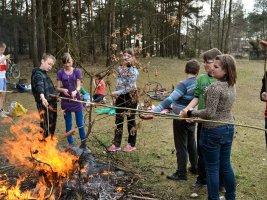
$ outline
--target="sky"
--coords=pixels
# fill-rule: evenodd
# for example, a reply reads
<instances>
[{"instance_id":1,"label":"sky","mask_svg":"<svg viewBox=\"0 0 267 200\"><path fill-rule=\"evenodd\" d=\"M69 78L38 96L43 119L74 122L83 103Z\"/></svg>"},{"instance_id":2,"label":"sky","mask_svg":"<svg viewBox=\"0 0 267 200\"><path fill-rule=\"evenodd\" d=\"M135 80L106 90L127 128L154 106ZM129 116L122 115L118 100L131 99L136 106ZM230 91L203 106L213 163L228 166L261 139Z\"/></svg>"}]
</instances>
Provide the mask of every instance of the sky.
<instances>
[{"instance_id":1,"label":"sky","mask_svg":"<svg viewBox=\"0 0 267 200\"><path fill-rule=\"evenodd\" d=\"M242 0L242 2L244 5L244 9L248 12L249 12L253 11L253 7L255 6L253 6L255 1L253 0Z\"/></svg>"},{"instance_id":2,"label":"sky","mask_svg":"<svg viewBox=\"0 0 267 200\"><path fill-rule=\"evenodd\" d=\"M244 8L246 11L246 13L252 12L254 7L254 4L255 0L241 0L242 4L243 2ZM204 9L204 13L207 12L209 12L210 7L209 3L205 2L204 4L203 2ZM235 3L237 0L234 0Z\"/></svg>"}]
</instances>

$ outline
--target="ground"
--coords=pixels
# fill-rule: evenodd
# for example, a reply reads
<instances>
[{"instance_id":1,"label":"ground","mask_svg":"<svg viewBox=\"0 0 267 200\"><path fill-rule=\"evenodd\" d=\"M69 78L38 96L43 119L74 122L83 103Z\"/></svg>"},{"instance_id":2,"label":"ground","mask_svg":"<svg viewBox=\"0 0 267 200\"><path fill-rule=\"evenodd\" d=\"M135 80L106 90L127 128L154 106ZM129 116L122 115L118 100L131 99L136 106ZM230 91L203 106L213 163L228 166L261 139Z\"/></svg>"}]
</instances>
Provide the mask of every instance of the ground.
<instances>
[{"instance_id":1,"label":"ground","mask_svg":"<svg viewBox=\"0 0 267 200\"><path fill-rule=\"evenodd\" d=\"M190 199L190 195L193 191L191 186L195 181L196 177L190 174L188 181L178 182L167 180L166 175L174 172L176 167L176 162L172 132L172 120L165 118L158 118L148 121L143 121L137 117L137 123L139 124L137 142L137 151L129 153L120 152L113 154L111 162L116 162L119 166L136 174L139 178L137 185L140 188L145 188L146 192L140 192L140 194L154 194L156 199ZM232 162L235 172L237 183L237 199L267 199L267 194L266 149L264 135L264 131L254 129L248 127L236 126L236 131L232 154ZM260 61L238 60L237 63L238 68L237 99L235 103L233 112L237 124L264 128L264 122L263 113L265 104L259 100L259 91L260 91L264 62ZM184 69L185 61L174 59L150 58L141 60L142 67L148 66L149 73L145 73L141 68L140 73L140 77L138 81L138 86L141 87L148 81L158 81L169 91L181 80L185 78ZM109 146L112 142L114 131L114 116L98 115L94 114L95 123L91 134L89 138L88 144L94 156L105 159L105 160L110 158L105 152L104 146ZM13 93L7 95L6 102L6 108L10 105L11 101L17 101L30 111L36 111L36 109L33 97L30 93ZM65 128L63 114L59 106L58 118L56 134L59 138L60 146L67 146L66 140L60 137L64 132ZM22 76L29 84L32 67L31 60L23 58L20 63L22 70ZM0 118L0 138L1 142L10 137L9 128L10 125L3 123ZM201 196L197 199L206 199L206 188L196 192ZM92 65L87 65L86 69L93 71L99 71L105 68L89 67ZM0 167L9 165L7 159L2 157ZM85 77L84 84L85 88L89 90L89 79ZM127 142L127 134L125 129L123 141L124 146ZM55 71L51 72L51 76L55 81ZM110 76L111 83L114 83L115 78ZM141 103L146 96L140 96ZM156 105L160 102L154 101L153 104ZM80 138L76 138L77 146ZM112 84L110 90L114 90ZM101 107L97 107L96 109L101 109ZM12 118L16 120L17 116Z\"/></svg>"}]
</instances>

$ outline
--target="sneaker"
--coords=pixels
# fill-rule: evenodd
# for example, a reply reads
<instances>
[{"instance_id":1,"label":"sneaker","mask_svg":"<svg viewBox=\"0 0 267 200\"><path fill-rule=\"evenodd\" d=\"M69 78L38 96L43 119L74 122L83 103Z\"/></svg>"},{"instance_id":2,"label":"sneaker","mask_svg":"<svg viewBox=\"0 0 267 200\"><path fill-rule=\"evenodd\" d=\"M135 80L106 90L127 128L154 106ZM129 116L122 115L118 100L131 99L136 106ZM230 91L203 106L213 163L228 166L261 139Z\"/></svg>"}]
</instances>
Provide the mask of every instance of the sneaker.
<instances>
[{"instance_id":1,"label":"sneaker","mask_svg":"<svg viewBox=\"0 0 267 200\"><path fill-rule=\"evenodd\" d=\"M123 151L128 152L136 150L136 147L135 146L133 147L129 144L123 148Z\"/></svg>"},{"instance_id":2,"label":"sneaker","mask_svg":"<svg viewBox=\"0 0 267 200\"><path fill-rule=\"evenodd\" d=\"M7 115L11 114L10 113L10 112L4 110L0 111Z\"/></svg>"},{"instance_id":3,"label":"sneaker","mask_svg":"<svg viewBox=\"0 0 267 200\"><path fill-rule=\"evenodd\" d=\"M225 193L226 193L226 190L224 186L220 186L219 189L220 192Z\"/></svg>"},{"instance_id":4,"label":"sneaker","mask_svg":"<svg viewBox=\"0 0 267 200\"><path fill-rule=\"evenodd\" d=\"M177 180L175 181L183 180L187 180L187 176L185 175L179 175L178 172L173 173L172 175L168 175L167 178L171 180Z\"/></svg>"},{"instance_id":5,"label":"sneaker","mask_svg":"<svg viewBox=\"0 0 267 200\"><path fill-rule=\"evenodd\" d=\"M122 149L121 148L116 146L114 144L108 148L107 151L112 152L118 151Z\"/></svg>"},{"instance_id":6,"label":"sneaker","mask_svg":"<svg viewBox=\"0 0 267 200\"><path fill-rule=\"evenodd\" d=\"M197 182L192 185L193 188L195 189L199 189L206 185L206 184L201 183L197 181Z\"/></svg>"},{"instance_id":7,"label":"sneaker","mask_svg":"<svg viewBox=\"0 0 267 200\"><path fill-rule=\"evenodd\" d=\"M3 112L5 111L1 111L0 113L0 117L4 118L9 117Z\"/></svg>"}]
</instances>

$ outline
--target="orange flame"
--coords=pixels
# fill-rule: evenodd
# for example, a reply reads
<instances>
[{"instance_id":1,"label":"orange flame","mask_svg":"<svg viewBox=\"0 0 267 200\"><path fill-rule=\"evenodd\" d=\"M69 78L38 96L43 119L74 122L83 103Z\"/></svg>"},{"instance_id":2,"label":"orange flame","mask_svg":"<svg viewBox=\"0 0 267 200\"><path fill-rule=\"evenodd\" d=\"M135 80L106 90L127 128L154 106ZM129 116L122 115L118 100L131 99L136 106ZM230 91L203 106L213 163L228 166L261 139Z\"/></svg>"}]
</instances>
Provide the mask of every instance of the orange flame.
<instances>
[{"instance_id":1,"label":"orange flame","mask_svg":"<svg viewBox=\"0 0 267 200\"><path fill-rule=\"evenodd\" d=\"M46 176L51 184L53 181L53 177L55 174L60 178L67 177L69 173L73 170L74 163L78 158L73 155L66 152L60 152L57 148L58 141L56 137L50 138L46 138L46 142L40 142L43 137L40 133L39 121L39 117L38 113L31 113L21 117L16 124L10 126L10 130L11 134L9 140L5 140L0 151L4 156L8 158L9 162L14 165L24 169L26 168L38 172L42 171ZM11 199L28 199L20 196L22 195L29 195L28 192L24 193L20 193L19 188L21 180L18 182L16 187L8 187L8 195L15 195L16 198L7 198ZM44 180L40 180L36 187L38 199L43 199L45 194L46 188ZM0 194L5 190L7 190L5 185L0 182Z\"/></svg>"}]
</instances>

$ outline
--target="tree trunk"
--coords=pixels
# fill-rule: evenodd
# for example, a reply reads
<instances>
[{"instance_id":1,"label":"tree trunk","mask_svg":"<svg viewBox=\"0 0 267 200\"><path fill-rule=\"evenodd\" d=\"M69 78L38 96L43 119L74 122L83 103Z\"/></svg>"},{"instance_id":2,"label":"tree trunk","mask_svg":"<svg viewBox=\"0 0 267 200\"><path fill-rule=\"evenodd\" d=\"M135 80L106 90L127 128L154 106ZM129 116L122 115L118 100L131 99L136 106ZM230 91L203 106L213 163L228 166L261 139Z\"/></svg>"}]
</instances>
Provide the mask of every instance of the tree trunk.
<instances>
[{"instance_id":1,"label":"tree trunk","mask_svg":"<svg viewBox=\"0 0 267 200\"><path fill-rule=\"evenodd\" d=\"M109 9L108 18L107 35L107 42L106 47L107 51L106 56L107 56L106 61L106 66L109 66L111 62L110 55L111 57L111 46L113 39L111 36L114 29L115 23L115 0L110 0L109 3L109 7L108 5Z\"/></svg>"},{"instance_id":2,"label":"tree trunk","mask_svg":"<svg viewBox=\"0 0 267 200\"><path fill-rule=\"evenodd\" d=\"M14 58L14 62L17 63L18 61L18 45L19 47L18 42L19 38L18 37L18 33L17 22L15 22L11 25L13 25L13 42L12 47L13 45L13 51L11 53L13 54ZM14 0L12 0L11 5L12 10L12 14L13 18L16 18L17 14L16 1Z\"/></svg>"},{"instance_id":3,"label":"tree trunk","mask_svg":"<svg viewBox=\"0 0 267 200\"><path fill-rule=\"evenodd\" d=\"M81 47L82 43L81 39L82 35L81 24L81 0L76 0L76 7L77 13L76 17L78 36L79 46L78 50L80 59L84 58L81 55L81 49L82 49Z\"/></svg>"},{"instance_id":4,"label":"tree trunk","mask_svg":"<svg viewBox=\"0 0 267 200\"><path fill-rule=\"evenodd\" d=\"M38 17L38 31L39 29L38 34L39 35L38 42L39 42L38 47L38 59L41 60L42 56L42 54L46 52L46 43L45 36L44 25L43 6L43 1L41 0L37 0L37 4L38 8L37 7Z\"/></svg>"},{"instance_id":5,"label":"tree trunk","mask_svg":"<svg viewBox=\"0 0 267 200\"><path fill-rule=\"evenodd\" d=\"M229 39L229 38L231 27L232 11L232 0L229 1L229 6L228 21L227 30L225 36L225 42L224 49L224 53L228 53Z\"/></svg>"},{"instance_id":6,"label":"tree trunk","mask_svg":"<svg viewBox=\"0 0 267 200\"><path fill-rule=\"evenodd\" d=\"M213 0L211 0L210 3L210 10L209 25L209 48L211 49L213 47L212 42L212 38L211 38L213 30L212 32L212 24L213 10Z\"/></svg>"},{"instance_id":7,"label":"tree trunk","mask_svg":"<svg viewBox=\"0 0 267 200\"><path fill-rule=\"evenodd\" d=\"M220 47L221 46L220 43L221 39L220 41L220 28L221 24L220 26L221 18L221 13L220 15L221 6L221 1L219 1L218 17L218 18L217 22L218 20L217 27L217 46Z\"/></svg>"},{"instance_id":8,"label":"tree trunk","mask_svg":"<svg viewBox=\"0 0 267 200\"><path fill-rule=\"evenodd\" d=\"M47 31L47 52L52 53L52 14L51 10L52 6L51 4L51 0L47 0L47 26L48 24Z\"/></svg>"},{"instance_id":9,"label":"tree trunk","mask_svg":"<svg viewBox=\"0 0 267 200\"><path fill-rule=\"evenodd\" d=\"M68 12L69 16L68 19L69 31L70 29L68 37L69 43L71 41L73 32L72 17L73 13L72 15L72 7L71 0L68 0L68 8L69 14Z\"/></svg>"},{"instance_id":10,"label":"tree trunk","mask_svg":"<svg viewBox=\"0 0 267 200\"><path fill-rule=\"evenodd\" d=\"M55 8L56 14L56 34L61 36L62 34L62 5L61 0L57 0L56 3L56 10ZM60 47L60 41L57 37L56 50L56 52L59 51Z\"/></svg>"},{"instance_id":11,"label":"tree trunk","mask_svg":"<svg viewBox=\"0 0 267 200\"><path fill-rule=\"evenodd\" d=\"M224 52L224 37L225 27L226 13L227 0L225 0L224 3L224 9L222 22L222 26L221 33L222 31L221 38L221 47L220 47L222 52Z\"/></svg>"},{"instance_id":12,"label":"tree trunk","mask_svg":"<svg viewBox=\"0 0 267 200\"><path fill-rule=\"evenodd\" d=\"M37 31L36 14L36 0L31 0L32 4L32 27L33 39L32 37L33 43L33 63L34 67L38 67L39 65L38 59L38 55L37 51L38 53L37 42Z\"/></svg>"},{"instance_id":13,"label":"tree trunk","mask_svg":"<svg viewBox=\"0 0 267 200\"><path fill-rule=\"evenodd\" d=\"M26 20L27 28L26 30L28 34L27 33L27 38L29 49L29 53L28 51L29 57L30 58L32 59L32 55L33 57L32 52L33 52L32 49L32 37L33 39L32 32L32 27L29 25L31 24L29 14L29 7L28 0L25 0L26 8Z\"/></svg>"}]
</instances>

